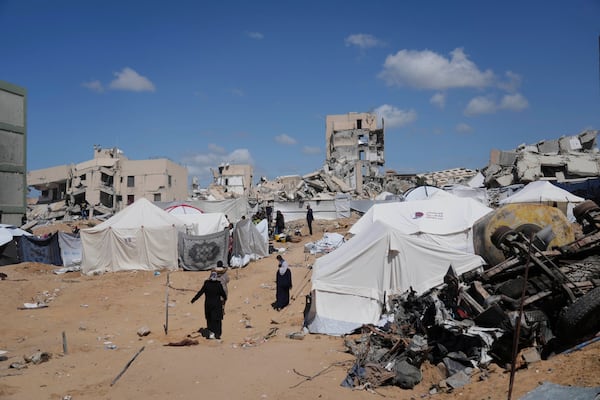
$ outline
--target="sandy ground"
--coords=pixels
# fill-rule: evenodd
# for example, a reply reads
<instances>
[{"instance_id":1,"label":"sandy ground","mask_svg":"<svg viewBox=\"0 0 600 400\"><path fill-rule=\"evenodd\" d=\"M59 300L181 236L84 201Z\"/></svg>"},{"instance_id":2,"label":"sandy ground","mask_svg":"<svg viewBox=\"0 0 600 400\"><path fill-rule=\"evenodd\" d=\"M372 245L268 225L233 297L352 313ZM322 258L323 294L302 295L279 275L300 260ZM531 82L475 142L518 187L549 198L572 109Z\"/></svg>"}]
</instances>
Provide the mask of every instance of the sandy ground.
<instances>
[{"instance_id":1,"label":"sandy ground","mask_svg":"<svg viewBox=\"0 0 600 400\"><path fill-rule=\"evenodd\" d=\"M0 309L3 317L0 326L0 350L7 351L8 360L0 361L0 398L5 399L116 399L142 398L150 400L204 398L221 399L357 399L385 397L399 399L427 398L432 385L441 379L435 367L423 365L424 380L412 391L390 386L377 388L375 393L344 388L339 385L355 358L344 351L343 338L309 334L301 340L288 338L288 334L302 331L304 297L310 290L310 269L315 257L303 253L303 244L312 239L304 235L300 243L276 244L287 249L283 254L292 267L294 286L291 292L295 299L289 307L278 313L269 304L274 301L275 255L252 263L247 267L229 272L231 279L221 341L203 339L196 331L204 326L203 299L192 305L190 300L208 276L208 272L126 272L87 277L75 272L59 275L53 273L54 267L42 264L28 263L0 268L9 278L0 282ZM600 386L600 342L570 354L557 356L518 371L512 397L517 399L544 381L567 385ZM473 377L472 383L452 393L441 393L430 397L437 399L506 399L510 375L494 365L487 377ZM8 366L37 351L52 353L49 361L18 370ZM198 345L183 347L164 346L190 337L199 341ZM24 302L48 301L48 308L22 310ZM137 352L144 349L115 383L114 380ZM136 331L146 326L152 333L140 338ZM164 331L168 293L168 334ZM322 238L323 226L313 236L314 240ZM343 224L337 231L344 234L347 226ZM63 332L68 352L63 352Z\"/></svg>"}]
</instances>

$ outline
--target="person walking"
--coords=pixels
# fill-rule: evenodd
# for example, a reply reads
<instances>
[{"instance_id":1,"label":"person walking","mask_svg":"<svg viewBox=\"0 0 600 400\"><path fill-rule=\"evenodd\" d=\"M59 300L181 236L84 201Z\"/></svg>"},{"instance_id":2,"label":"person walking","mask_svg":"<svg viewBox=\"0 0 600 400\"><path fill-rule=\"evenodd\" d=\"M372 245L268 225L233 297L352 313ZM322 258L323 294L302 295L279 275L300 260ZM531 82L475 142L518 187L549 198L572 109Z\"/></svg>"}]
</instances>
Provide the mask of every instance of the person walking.
<instances>
[{"instance_id":1,"label":"person walking","mask_svg":"<svg viewBox=\"0 0 600 400\"><path fill-rule=\"evenodd\" d=\"M228 296L228 284L230 280L227 270L224 266L223 261L219 260L215 269L216 274L217 272L217 277L219 281L220 281L222 285L226 295Z\"/></svg>"},{"instance_id":2,"label":"person walking","mask_svg":"<svg viewBox=\"0 0 600 400\"><path fill-rule=\"evenodd\" d=\"M285 228L285 223L283 214L278 210L276 213L275 232L275 234L281 234L284 232Z\"/></svg>"},{"instance_id":3,"label":"person walking","mask_svg":"<svg viewBox=\"0 0 600 400\"><path fill-rule=\"evenodd\" d=\"M308 206L307 204L307 211L306 218L309 230L309 234L312 236L313 233L312 228L312 223L314 219L313 215L313 211L309 204Z\"/></svg>"},{"instance_id":4,"label":"person walking","mask_svg":"<svg viewBox=\"0 0 600 400\"><path fill-rule=\"evenodd\" d=\"M208 331L206 337L210 339L220 339L222 332L222 321L224 314L224 306L227 299L227 295L220 281L219 281L217 272L212 271L209 278L204 283L202 287L192 299L191 302L192 304L204 294L205 298L204 308Z\"/></svg>"},{"instance_id":5,"label":"person walking","mask_svg":"<svg viewBox=\"0 0 600 400\"><path fill-rule=\"evenodd\" d=\"M276 274L276 301L272 305L275 310L279 311L283 308L289 305L290 297L289 293L292 286L292 276L288 264L281 255L277 255L278 265L278 270Z\"/></svg>"}]
</instances>

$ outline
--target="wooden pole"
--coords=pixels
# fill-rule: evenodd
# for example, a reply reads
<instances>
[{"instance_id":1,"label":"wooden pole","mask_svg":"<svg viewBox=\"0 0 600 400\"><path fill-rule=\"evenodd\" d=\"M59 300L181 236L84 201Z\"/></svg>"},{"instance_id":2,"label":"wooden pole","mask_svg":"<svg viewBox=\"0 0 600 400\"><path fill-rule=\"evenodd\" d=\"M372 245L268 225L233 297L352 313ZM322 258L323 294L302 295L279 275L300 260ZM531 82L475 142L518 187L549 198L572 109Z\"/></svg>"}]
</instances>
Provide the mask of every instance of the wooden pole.
<instances>
[{"instance_id":1,"label":"wooden pole","mask_svg":"<svg viewBox=\"0 0 600 400\"><path fill-rule=\"evenodd\" d=\"M113 380L110 385L111 386L113 386L121 376L122 376L132 363L143 350L144 350L145 346L143 346L129 361L121 371Z\"/></svg>"},{"instance_id":2,"label":"wooden pole","mask_svg":"<svg viewBox=\"0 0 600 400\"><path fill-rule=\"evenodd\" d=\"M165 334L168 334L168 320L169 312L168 314L169 300L169 290L170 278L170 274L168 273L167 275L166 292L165 315L165 319L164 330Z\"/></svg>"},{"instance_id":3,"label":"wooden pole","mask_svg":"<svg viewBox=\"0 0 600 400\"><path fill-rule=\"evenodd\" d=\"M64 330L62 333L63 355L67 355L68 353L67 343L66 334Z\"/></svg>"}]
</instances>

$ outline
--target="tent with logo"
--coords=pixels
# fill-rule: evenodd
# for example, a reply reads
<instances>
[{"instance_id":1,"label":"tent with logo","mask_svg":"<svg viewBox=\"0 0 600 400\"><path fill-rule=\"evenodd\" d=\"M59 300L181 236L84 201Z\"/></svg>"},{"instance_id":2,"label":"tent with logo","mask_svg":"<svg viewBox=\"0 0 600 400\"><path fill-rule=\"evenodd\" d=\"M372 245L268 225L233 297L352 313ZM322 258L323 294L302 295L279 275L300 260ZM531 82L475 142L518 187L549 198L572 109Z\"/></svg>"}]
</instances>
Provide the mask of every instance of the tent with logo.
<instances>
[{"instance_id":1,"label":"tent with logo","mask_svg":"<svg viewBox=\"0 0 600 400\"><path fill-rule=\"evenodd\" d=\"M156 206L143 197L136 201L106 221L94 227L81 230L82 254L81 271L85 274L92 274L130 270L158 270L165 269L174 270L178 268L177 246L178 230L184 230L183 224L180 220Z\"/></svg>"},{"instance_id":2,"label":"tent with logo","mask_svg":"<svg viewBox=\"0 0 600 400\"><path fill-rule=\"evenodd\" d=\"M405 234L418 236L433 241L438 244L469 253L474 253L473 245L472 228L476 220L493 211L492 209L471 198L464 198L441 192L426 200L419 200L378 204L373 205L351 228L349 232L353 234L357 234L368 228L377 221L385 222Z\"/></svg>"},{"instance_id":3,"label":"tent with logo","mask_svg":"<svg viewBox=\"0 0 600 400\"><path fill-rule=\"evenodd\" d=\"M482 267L485 262L480 256L461 252L412 235L407 235L392 227L381 222L376 222L327 255L317 259L313 267L311 299L311 304L305 322L310 332L337 335L346 334L365 324L375 324L379 321L389 296L403 293L411 288L419 294L442 283L445 275L451 265L458 275Z\"/></svg>"}]
</instances>

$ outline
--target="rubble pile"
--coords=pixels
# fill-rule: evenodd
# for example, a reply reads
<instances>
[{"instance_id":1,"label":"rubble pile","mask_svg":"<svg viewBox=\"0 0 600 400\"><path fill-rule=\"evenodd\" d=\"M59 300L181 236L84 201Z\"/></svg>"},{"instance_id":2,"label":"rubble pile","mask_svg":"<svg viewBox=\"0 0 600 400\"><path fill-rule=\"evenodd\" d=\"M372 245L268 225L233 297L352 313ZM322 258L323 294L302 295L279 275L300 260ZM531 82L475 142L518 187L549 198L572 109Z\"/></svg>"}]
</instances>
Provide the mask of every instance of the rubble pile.
<instances>
[{"instance_id":1,"label":"rubble pile","mask_svg":"<svg viewBox=\"0 0 600 400\"><path fill-rule=\"evenodd\" d=\"M584 234L573 242L560 248L546 249L553 234L544 229L528 237L507 227L500 227L493 235L493 243L505 253L507 259L487 270L470 272L458 277L450 267L442 285L419 296L412 292L389 298L390 310L383 316L380 326L365 325L360 330L359 339L346 339L346 348L357 358L342 385L350 387L373 387L390 384L410 389L420 382L420 366L426 361L437 367L444 378L432 391L449 390L465 385L475 375L485 379L485 369L493 362L503 367L528 365L562 351L600 331L600 258L600 207L588 201L574 211Z\"/></svg>"},{"instance_id":2,"label":"rubble pile","mask_svg":"<svg viewBox=\"0 0 600 400\"><path fill-rule=\"evenodd\" d=\"M482 171L485 177L485 186L489 188L509 186L513 184L530 182L543 179L554 179L560 182L581 178L596 177L600 175L600 157L596 144L597 130L587 130L577 135L566 136L553 140L542 141L532 145L523 144L511 151L492 151L489 165Z\"/></svg>"}]
</instances>

